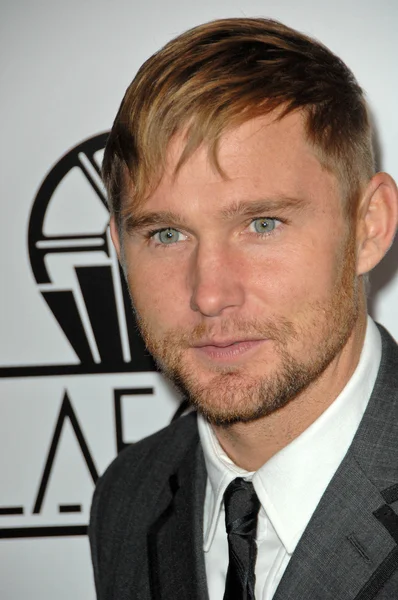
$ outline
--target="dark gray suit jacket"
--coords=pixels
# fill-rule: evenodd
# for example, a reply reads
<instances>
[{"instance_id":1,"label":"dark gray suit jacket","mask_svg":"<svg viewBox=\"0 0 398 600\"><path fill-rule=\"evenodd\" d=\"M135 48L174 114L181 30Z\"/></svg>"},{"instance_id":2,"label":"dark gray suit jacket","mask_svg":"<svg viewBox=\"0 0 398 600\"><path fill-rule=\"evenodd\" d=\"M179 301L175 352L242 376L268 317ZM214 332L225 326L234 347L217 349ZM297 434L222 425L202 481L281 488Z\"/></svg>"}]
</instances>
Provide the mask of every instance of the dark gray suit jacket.
<instances>
[{"instance_id":1,"label":"dark gray suit jacket","mask_svg":"<svg viewBox=\"0 0 398 600\"><path fill-rule=\"evenodd\" d=\"M196 415L192 412L156 434L133 445L120 454L99 481L94 497L89 531L98 600L204 600L208 599L204 564L202 526L206 473L196 425ZM386 331L382 330L383 350L380 370L370 402L350 448L328 487L296 548L273 600L398 600L398 347Z\"/></svg>"}]
</instances>

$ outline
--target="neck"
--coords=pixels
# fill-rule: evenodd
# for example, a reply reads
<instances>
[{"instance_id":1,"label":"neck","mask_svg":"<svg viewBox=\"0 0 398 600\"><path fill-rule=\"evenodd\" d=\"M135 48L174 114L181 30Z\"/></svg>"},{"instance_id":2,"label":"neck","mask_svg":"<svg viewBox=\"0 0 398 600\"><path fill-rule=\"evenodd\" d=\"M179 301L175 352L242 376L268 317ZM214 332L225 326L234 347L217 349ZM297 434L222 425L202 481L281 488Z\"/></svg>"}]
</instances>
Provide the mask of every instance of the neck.
<instances>
[{"instance_id":1,"label":"neck","mask_svg":"<svg viewBox=\"0 0 398 600\"><path fill-rule=\"evenodd\" d=\"M213 426L216 435L223 449L236 465L249 471L256 471L275 454L301 434L329 407L341 392L353 374L358 364L364 340L366 329L366 312L359 317L347 342L343 348L328 366L319 378L282 408L264 417L248 423L235 423L227 427Z\"/></svg>"}]
</instances>

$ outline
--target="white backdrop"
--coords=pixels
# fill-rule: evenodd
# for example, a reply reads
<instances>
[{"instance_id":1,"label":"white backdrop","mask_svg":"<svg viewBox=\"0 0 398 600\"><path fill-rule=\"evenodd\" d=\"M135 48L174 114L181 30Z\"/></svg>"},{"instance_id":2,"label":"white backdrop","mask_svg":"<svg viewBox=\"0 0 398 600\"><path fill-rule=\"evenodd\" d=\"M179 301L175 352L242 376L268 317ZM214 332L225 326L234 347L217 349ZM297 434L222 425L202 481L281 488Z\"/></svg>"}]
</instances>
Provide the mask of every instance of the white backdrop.
<instances>
[{"instance_id":1,"label":"white backdrop","mask_svg":"<svg viewBox=\"0 0 398 600\"><path fill-rule=\"evenodd\" d=\"M114 254L100 251L108 239L97 237L107 217L86 171L98 187L95 168L101 157L100 147L93 157L80 150L71 155L77 162L63 178L55 174L57 186L40 224L44 235L60 238L41 261L49 281L32 271L28 249L28 232L32 209L42 182L67 151L109 129L125 89L144 60L168 40L189 27L214 18L230 16L270 16L319 38L347 62L368 94L377 127L382 168L398 179L398 86L395 67L398 55L398 3L394 0L338 0L334 2L318 0L225 0L181 1L59 0L0 0L0 64L1 82L0 139L1 193L0 246L1 256L0 373L2 377L0 400L0 598L6 600L93 600L94 594L87 537L83 533L87 523L95 473L101 473L115 455L119 444L139 439L167 423L178 405L167 384L153 371L128 373L130 351ZM101 314L97 332L80 290L94 266L103 266L115 289L123 369L111 365L101 349ZM372 276L371 312L398 340L398 243ZM89 353L93 356L90 368L86 368L43 298L68 303L74 293ZM79 245L78 251L65 252L65 245ZM37 248L46 248L46 241L34 239ZM96 249L89 245L95 237Z\"/></svg>"}]
</instances>

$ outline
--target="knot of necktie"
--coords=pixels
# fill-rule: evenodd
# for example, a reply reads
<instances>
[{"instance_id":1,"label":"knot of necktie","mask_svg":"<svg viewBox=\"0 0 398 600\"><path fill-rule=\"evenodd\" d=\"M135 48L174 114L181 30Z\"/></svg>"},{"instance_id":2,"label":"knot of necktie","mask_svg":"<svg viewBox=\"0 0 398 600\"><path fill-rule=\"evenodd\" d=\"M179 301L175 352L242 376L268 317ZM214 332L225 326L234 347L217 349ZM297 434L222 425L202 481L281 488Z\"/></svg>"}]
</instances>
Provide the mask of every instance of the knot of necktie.
<instances>
[{"instance_id":1,"label":"knot of necktie","mask_svg":"<svg viewBox=\"0 0 398 600\"><path fill-rule=\"evenodd\" d=\"M252 535L255 537L257 525L257 518L260 504L252 483L241 478L236 478L228 487L225 492L224 498L226 517L226 526L227 534L234 534L244 536Z\"/></svg>"}]
</instances>

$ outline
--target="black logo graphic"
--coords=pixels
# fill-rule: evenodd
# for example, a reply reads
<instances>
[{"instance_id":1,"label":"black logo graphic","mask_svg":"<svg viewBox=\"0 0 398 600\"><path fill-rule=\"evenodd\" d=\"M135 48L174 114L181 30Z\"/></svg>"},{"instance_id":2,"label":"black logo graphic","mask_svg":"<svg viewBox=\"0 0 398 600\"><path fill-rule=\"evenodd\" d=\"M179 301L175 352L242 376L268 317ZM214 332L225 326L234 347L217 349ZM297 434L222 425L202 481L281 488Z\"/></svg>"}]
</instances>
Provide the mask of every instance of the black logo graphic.
<instances>
[{"instance_id":1,"label":"black logo graphic","mask_svg":"<svg viewBox=\"0 0 398 600\"><path fill-rule=\"evenodd\" d=\"M53 399L60 403L52 432L46 440L47 453L43 458L42 471L37 473L37 485L32 502L5 503L0 505L0 539L35 537L86 535L90 495L87 499L87 485L84 489L69 483L58 488L56 502L49 488L51 481L60 482L56 475L61 472L55 467L60 456L65 456L61 450L64 431L72 435L69 442L77 450L81 466L93 487L98 477L96 459L89 442L84 419L75 408L72 391L66 387L63 376L150 372L156 368L139 335L128 292L110 237L108 224L109 220L105 190L101 179L100 166L108 133L103 133L83 141L64 155L47 174L35 197L29 221L28 250L32 273L39 293L47 304L55 327L59 327L68 342L72 359L68 364L0 366L0 377L18 378L37 377L59 376L62 392ZM113 403L113 418L109 420L108 438L110 432L117 453L132 441L126 431L135 418L126 417L125 408L147 400L155 407L157 400L157 380L148 378L148 382L131 386L131 382L121 384L113 379L103 385L104 393ZM173 418L177 418L185 408L184 403L177 407Z\"/></svg>"},{"instance_id":2,"label":"black logo graphic","mask_svg":"<svg viewBox=\"0 0 398 600\"><path fill-rule=\"evenodd\" d=\"M35 198L30 217L28 237L29 255L32 271L40 292L66 337L77 358L74 364L48 365L26 365L0 368L0 376L9 377L127 372L141 372L155 370L153 360L147 352L137 329L126 285L110 241L106 197L100 174L100 164L108 133L103 133L83 141L64 155L46 176Z\"/></svg>"}]
</instances>

